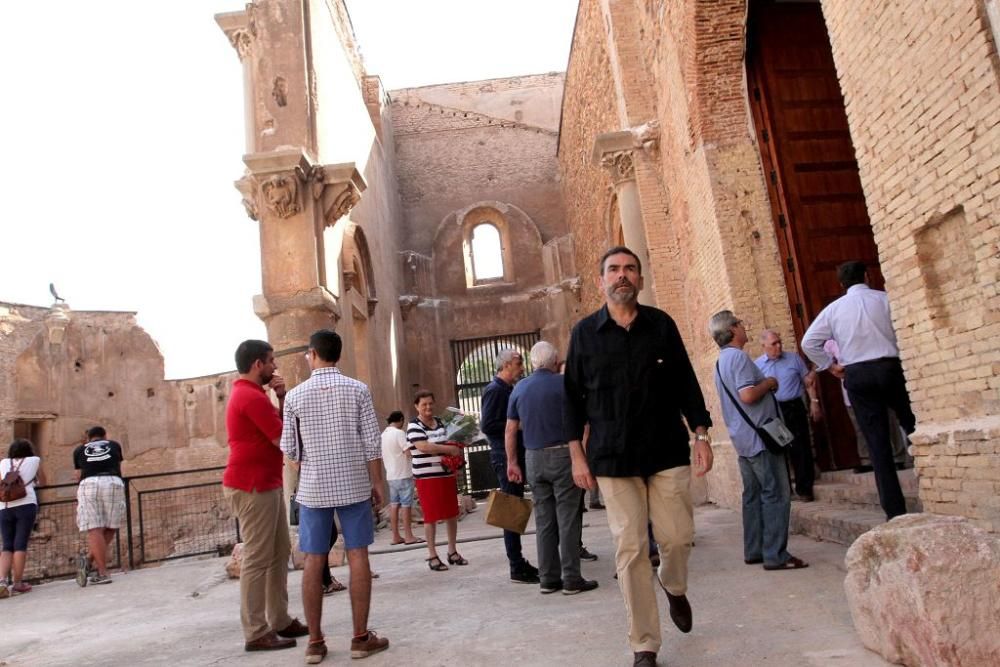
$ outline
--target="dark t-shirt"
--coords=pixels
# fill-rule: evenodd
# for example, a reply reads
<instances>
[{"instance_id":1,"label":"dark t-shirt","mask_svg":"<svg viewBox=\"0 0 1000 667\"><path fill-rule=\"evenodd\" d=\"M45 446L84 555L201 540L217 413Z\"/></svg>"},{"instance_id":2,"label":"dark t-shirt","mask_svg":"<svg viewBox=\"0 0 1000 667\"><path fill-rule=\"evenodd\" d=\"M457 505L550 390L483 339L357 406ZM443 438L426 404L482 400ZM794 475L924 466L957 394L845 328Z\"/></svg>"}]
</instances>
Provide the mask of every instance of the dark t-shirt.
<instances>
[{"instance_id":1,"label":"dark t-shirt","mask_svg":"<svg viewBox=\"0 0 1000 667\"><path fill-rule=\"evenodd\" d=\"M73 453L74 468L81 471L80 478L81 480L91 476L110 475L121 477L121 469L120 465L123 458L121 445L115 441L105 440L97 440L78 446Z\"/></svg>"}]
</instances>

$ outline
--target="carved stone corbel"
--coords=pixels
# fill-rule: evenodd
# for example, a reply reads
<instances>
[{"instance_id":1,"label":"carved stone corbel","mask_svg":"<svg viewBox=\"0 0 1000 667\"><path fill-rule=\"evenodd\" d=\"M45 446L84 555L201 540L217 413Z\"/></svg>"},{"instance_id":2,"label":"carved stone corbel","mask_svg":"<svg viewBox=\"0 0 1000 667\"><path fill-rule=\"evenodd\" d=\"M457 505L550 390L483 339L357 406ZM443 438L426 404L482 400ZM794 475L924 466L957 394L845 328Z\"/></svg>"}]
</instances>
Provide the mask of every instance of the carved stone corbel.
<instances>
[{"instance_id":1,"label":"carved stone corbel","mask_svg":"<svg viewBox=\"0 0 1000 667\"><path fill-rule=\"evenodd\" d=\"M262 199L270 211L282 219L286 219L302 211L299 200L298 183L299 178L297 174L280 173L270 176L261 182L260 187Z\"/></svg>"},{"instance_id":2,"label":"carved stone corbel","mask_svg":"<svg viewBox=\"0 0 1000 667\"><path fill-rule=\"evenodd\" d=\"M255 221L259 221L259 212L258 207L255 181L248 173L234 183L235 186L242 196L242 203L248 216Z\"/></svg>"},{"instance_id":3,"label":"carved stone corbel","mask_svg":"<svg viewBox=\"0 0 1000 667\"><path fill-rule=\"evenodd\" d=\"M399 297L398 301L403 321L407 321L412 310L422 301L422 297L415 295L404 295Z\"/></svg>"},{"instance_id":4,"label":"carved stone corbel","mask_svg":"<svg viewBox=\"0 0 1000 667\"><path fill-rule=\"evenodd\" d=\"M312 182L312 196L320 205L325 226L332 226L341 218L347 215L354 206L360 201L361 193L366 187L364 180L354 167L353 163L317 166L313 168L310 178Z\"/></svg>"},{"instance_id":5,"label":"carved stone corbel","mask_svg":"<svg viewBox=\"0 0 1000 667\"><path fill-rule=\"evenodd\" d=\"M631 150L625 150L606 153L602 156L600 164L610 173L612 180L615 184L635 178L635 172L633 158Z\"/></svg>"}]
</instances>

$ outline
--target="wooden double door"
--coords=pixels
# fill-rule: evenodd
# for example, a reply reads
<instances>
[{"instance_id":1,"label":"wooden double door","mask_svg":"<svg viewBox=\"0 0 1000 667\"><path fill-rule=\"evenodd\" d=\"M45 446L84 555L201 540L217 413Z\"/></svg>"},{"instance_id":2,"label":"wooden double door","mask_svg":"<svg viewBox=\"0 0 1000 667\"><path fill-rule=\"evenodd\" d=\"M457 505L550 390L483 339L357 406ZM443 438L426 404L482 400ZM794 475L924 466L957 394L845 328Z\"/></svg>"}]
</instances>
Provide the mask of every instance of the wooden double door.
<instances>
[{"instance_id":1,"label":"wooden double door","mask_svg":"<svg viewBox=\"0 0 1000 667\"><path fill-rule=\"evenodd\" d=\"M836 266L851 259L866 262L873 287L883 289L883 280L827 30L819 2L751 1L747 37L747 60L748 90L773 214L795 333L799 340L819 311L843 293L836 276ZM822 470L841 469L859 464L854 433L844 405L839 381L828 373L821 373L821 398L825 419L813 430L818 461Z\"/></svg>"}]
</instances>

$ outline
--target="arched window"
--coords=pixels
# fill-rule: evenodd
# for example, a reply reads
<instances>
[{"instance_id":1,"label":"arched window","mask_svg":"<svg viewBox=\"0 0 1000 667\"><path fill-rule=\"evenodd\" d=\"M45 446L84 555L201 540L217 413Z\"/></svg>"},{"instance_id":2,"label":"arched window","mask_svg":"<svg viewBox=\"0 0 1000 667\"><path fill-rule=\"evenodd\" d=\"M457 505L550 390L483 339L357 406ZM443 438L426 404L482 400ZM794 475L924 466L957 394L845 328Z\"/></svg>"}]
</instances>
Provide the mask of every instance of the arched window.
<instances>
[{"instance_id":1,"label":"arched window","mask_svg":"<svg viewBox=\"0 0 1000 667\"><path fill-rule=\"evenodd\" d=\"M504 278L503 253L500 233L496 226L487 222L482 222L474 226L471 237L473 274L475 283L497 280Z\"/></svg>"}]
</instances>

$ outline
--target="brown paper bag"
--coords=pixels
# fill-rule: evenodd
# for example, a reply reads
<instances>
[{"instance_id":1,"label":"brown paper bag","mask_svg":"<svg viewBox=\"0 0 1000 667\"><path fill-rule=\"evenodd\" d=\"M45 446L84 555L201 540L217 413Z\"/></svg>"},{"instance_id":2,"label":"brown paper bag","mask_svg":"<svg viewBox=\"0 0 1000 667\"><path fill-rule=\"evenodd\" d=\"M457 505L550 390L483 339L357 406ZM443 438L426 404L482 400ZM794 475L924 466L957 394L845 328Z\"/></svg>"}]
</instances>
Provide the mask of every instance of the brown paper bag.
<instances>
[{"instance_id":1,"label":"brown paper bag","mask_svg":"<svg viewBox=\"0 0 1000 667\"><path fill-rule=\"evenodd\" d=\"M488 499L485 519L487 524L524 535L533 505L530 500L511 495L499 490L492 490Z\"/></svg>"}]
</instances>

